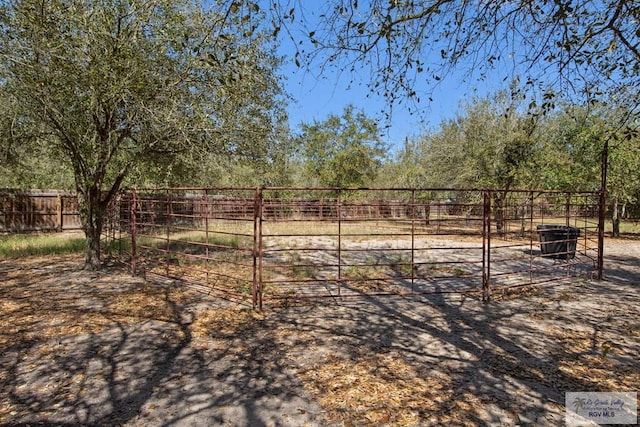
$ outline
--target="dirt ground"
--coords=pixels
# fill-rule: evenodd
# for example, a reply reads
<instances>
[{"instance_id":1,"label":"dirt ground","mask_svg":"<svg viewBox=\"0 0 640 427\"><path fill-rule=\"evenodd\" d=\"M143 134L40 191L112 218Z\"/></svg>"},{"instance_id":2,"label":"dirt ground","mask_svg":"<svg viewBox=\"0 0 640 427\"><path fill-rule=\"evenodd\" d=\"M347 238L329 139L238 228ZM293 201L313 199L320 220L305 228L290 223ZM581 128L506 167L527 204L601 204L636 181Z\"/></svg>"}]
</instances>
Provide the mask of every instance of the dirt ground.
<instances>
[{"instance_id":1,"label":"dirt ground","mask_svg":"<svg viewBox=\"0 0 640 427\"><path fill-rule=\"evenodd\" d=\"M565 391L640 391L640 241L619 241L606 242L606 281L581 281L523 289L485 304L473 297L434 295L416 298L376 298L337 302L333 300L268 309L261 314L171 283L148 283L113 265L97 275L79 269L79 256L0 260L0 425L201 426L447 425L544 426L564 425Z\"/></svg>"}]
</instances>

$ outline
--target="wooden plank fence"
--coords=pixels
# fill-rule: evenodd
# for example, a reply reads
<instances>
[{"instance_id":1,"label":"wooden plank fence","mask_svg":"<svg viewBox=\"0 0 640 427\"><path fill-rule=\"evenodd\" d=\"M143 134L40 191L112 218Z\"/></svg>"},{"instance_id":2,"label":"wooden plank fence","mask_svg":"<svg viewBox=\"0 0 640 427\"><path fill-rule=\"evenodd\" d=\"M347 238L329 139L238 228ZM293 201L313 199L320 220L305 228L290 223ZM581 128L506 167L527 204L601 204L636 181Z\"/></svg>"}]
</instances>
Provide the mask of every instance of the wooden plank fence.
<instances>
[{"instance_id":1,"label":"wooden plank fence","mask_svg":"<svg viewBox=\"0 0 640 427\"><path fill-rule=\"evenodd\" d=\"M74 192L58 190L26 190L0 189L0 232L56 231L76 230L81 228L77 197Z\"/></svg>"}]
</instances>

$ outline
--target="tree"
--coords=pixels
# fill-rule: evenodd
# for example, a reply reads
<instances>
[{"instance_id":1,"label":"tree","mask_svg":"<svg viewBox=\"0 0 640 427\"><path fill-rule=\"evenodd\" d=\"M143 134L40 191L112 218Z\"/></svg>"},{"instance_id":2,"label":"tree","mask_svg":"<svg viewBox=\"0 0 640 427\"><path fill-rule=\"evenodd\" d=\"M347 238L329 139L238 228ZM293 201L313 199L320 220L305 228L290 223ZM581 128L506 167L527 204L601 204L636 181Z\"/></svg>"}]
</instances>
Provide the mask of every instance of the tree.
<instances>
[{"instance_id":1,"label":"tree","mask_svg":"<svg viewBox=\"0 0 640 427\"><path fill-rule=\"evenodd\" d=\"M640 168L640 141L637 135L633 137L618 139L609 151L609 160L607 188L612 221L612 234L616 237L620 235L620 220L626 216L627 207L633 204L637 205L640 200L640 175L637 173Z\"/></svg>"},{"instance_id":2,"label":"tree","mask_svg":"<svg viewBox=\"0 0 640 427\"><path fill-rule=\"evenodd\" d=\"M368 86L372 92L384 96L391 104L417 102L432 95L431 91L446 77L455 73L467 79L515 81L514 93L528 96L528 110L534 116L554 111L558 100L569 99L578 106L598 101L614 105L625 110L621 127L616 119L613 132L630 135L638 132L640 121L640 29L640 3L636 0L551 0L479 1L429 0L408 1L394 0L333 0L318 10L309 10L299 0L279 1L273 11L280 17L281 26L299 42L295 58L297 64L315 63L361 74L363 69L371 71ZM421 94L417 87L427 87ZM607 145L603 139L600 150Z\"/></svg>"},{"instance_id":3,"label":"tree","mask_svg":"<svg viewBox=\"0 0 640 427\"><path fill-rule=\"evenodd\" d=\"M275 9L288 32L295 38L308 40L308 44L301 44L296 56L298 63L302 57L344 69L359 70L367 66L371 72L370 89L394 102L426 96L416 91L416 80L422 80L432 87L453 71L462 71L465 77L484 79L497 73L508 81L517 77L526 90L536 87L548 96L543 99L545 109L553 105L552 92L565 92L588 99L606 96L620 100L623 96L635 109L639 107L637 95L640 88L640 80L636 77L640 72L640 3L635 0L561 0L471 1L439 0L403 1L395 0L332 0L311 19L305 20L315 11L307 11L302 1L282 1ZM298 36L297 27L303 27L303 36Z\"/></svg>"},{"instance_id":4,"label":"tree","mask_svg":"<svg viewBox=\"0 0 640 427\"><path fill-rule=\"evenodd\" d=\"M315 122L311 124L301 124L302 133L299 137L302 160L306 166L308 183L324 186L335 187L361 187L369 185L375 177L377 172L381 165L386 153L386 148L380 137L376 121L368 118L363 111L356 112L353 106L347 106L341 117L331 115L323 122Z\"/></svg>"},{"instance_id":5,"label":"tree","mask_svg":"<svg viewBox=\"0 0 640 427\"><path fill-rule=\"evenodd\" d=\"M380 187L424 188L430 185L427 179L427 172L424 168L421 147L421 140L405 138L403 145L395 154L393 158L386 160L378 176L375 185Z\"/></svg>"},{"instance_id":6,"label":"tree","mask_svg":"<svg viewBox=\"0 0 640 427\"><path fill-rule=\"evenodd\" d=\"M536 120L518 110L518 103L511 100L504 90L490 97L474 99L463 107L463 111L455 118L443 122L439 131L425 135L419 146L423 157L422 167L428 173L427 180L433 186L440 187L509 189L528 181L530 163L533 159L536 148L535 137L537 126Z\"/></svg>"},{"instance_id":7,"label":"tree","mask_svg":"<svg viewBox=\"0 0 640 427\"><path fill-rule=\"evenodd\" d=\"M597 190L600 186L600 174L601 170L600 159L603 143L606 137L606 124L599 115L589 108L567 105L561 111L548 115L541 126L541 134L545 136L539 141L540 151L537 162L541 187L545 188L572 191L580 191Z\"/></svg>"},{"instance_id":8,"label":"tree","mask_svg":"<svg viewBox=\"0 0 640 427\"><path fill-rule=\"evenodd\" d=\"M73 189L73 175L68 167L59 163L47 144L28 144L31 137L27 129L23 129L21 117L16 114L17 110L14 99L6 94L4 88L0 85L0 125L0 188L16 188L21 189L46 188Z\"/></svg>"},{"instance_id":9,"label":"tree","mask_svg":"<svg viewBox=\"0 0 640 427\"><path fill-rule=\"evenodd\" d=\"M260 155L281 115L280 82L275 70L279 60L273 56L270 35L261 29L263 15L253 2L231 1L209 2L207 8L197 1L153 0L67 0L54 2L30 0L2 0L0 6L0 84L16 109L13 113L32 144L46 144L56 156L69 164L73 171L83 229L87 239L85 268L96 269L100 267L100 237L106 210L127 177L147 164L165 163L185 153L195 156L213 151L222 153Z\"/></svg>"},{"instance_id":10,"label":"tree","mask_svg":"<svg viewBox=\"0 0 640 427\"><path fill-rule=\"evenodd\" d=\"M547 188L570 190L592 190L599 189L601 185L601 156L604 144L608 145L608 158L607 191L614 235L618 235L620 222L629 204L636 203L640 184L640 177L637 172L640 167L640 160L638 134L629 130L626 118L630 113L623 108L593 103L585 106L567 106L561 111L546 118L542 133L547 137L541 142L541 151L538 166L542 183Z\"/></svg>"},{"instance_id":11,"label":"tree","mask_svg":"<svg viewBox=\"0 0 640 427\"><path fill-rule=\"evenodd\" d=\"M640 193L640 176L637 172L640 168L640 133L638 129L640 118L635 118L635 126L627 119L635 114L629 110L627 105L621 105L596 104L596 108L592 108L591 114L596 116L605 144L602 150L606 152L608 166L606 187L608 203L611 211L612 227L612 233L615 237L620 235L620 221L626 214L627 207L631 204L637 204Z\"/></svg>"},{"instance_id":12,"label":"tree","mask_svg":"<svg viewBox=\"0 0 640 427\"><path fill-rule=\"evenodd\" d=\"M490 97L473 100L465 106L463 111L457 118L442 123L440 131L426 136L421 146L423 153L423 168L427 173L427 181L436 187L471 188L487 188L501 190L493 192L493 211L497 229L500 233L503 228L503 209L507 191L521 184L527 184L530 180L532 163L536 152L535 135L537 127L536 119L519 111L517 100L513 100L506 92L502 91Z\"/></svg>"}]
</instances>

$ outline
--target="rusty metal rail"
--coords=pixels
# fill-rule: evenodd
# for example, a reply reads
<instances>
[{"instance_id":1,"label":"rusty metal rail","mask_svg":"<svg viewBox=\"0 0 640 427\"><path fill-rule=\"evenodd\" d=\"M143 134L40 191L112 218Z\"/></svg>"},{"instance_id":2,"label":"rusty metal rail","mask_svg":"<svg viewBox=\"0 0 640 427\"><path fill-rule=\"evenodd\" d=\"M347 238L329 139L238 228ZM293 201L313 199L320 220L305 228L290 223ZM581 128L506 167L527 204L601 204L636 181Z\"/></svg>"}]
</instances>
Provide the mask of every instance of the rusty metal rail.
<instances>
[{"instance_id":1,"label":"rusty metal rail","mask_svg":"<svg viewBox=\"0 0 640 427\"><path fill-rule=\"evenodd\" d=\"M120 240L123 253L128 254L133 272L179 279L224 298L246 300L260 310L264 301L279 301L304 298L351 298L377 295L415 295L431 293L475 293L487 301L496 293L517 287L555 282L578 276L602 277L600 192L514 191L431 189L384 189L272 188L176 188L133 190L123 193L111 222L118 230L110 235ZM540 244L540 237L547 229L570 230L548 243Z\"/></svg>"}]
</instances>

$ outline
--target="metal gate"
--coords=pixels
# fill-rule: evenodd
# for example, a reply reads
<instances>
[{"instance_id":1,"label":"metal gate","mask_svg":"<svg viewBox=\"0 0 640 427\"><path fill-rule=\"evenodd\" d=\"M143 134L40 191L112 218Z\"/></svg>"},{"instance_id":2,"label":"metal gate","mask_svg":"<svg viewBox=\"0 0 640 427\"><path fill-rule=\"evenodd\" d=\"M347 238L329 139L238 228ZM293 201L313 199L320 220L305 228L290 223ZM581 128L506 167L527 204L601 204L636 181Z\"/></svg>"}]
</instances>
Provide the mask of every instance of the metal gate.
<instances>
[{"instance_id":1,"label":"metal gate","mask_svg":"<svg viewBox=\"0 0 640 427\"><path fill-rule=\"evenodd\" d=\"M389 295L402 296L435 293L475 293L487 302L496 293L519 287L567 280L579 276L601 278L604 212L600 193L523 190L512 191L477 189L466 190L394 188L268 188L173 188L128 190L122 194L113 212L111 238L118 241L121 254L127 256L133 273L178 279L209 293L225 298L249 301L256 309L262 309L264 301L280 302L309 298L351 298Z\"/></svg>"}]
</instances>

